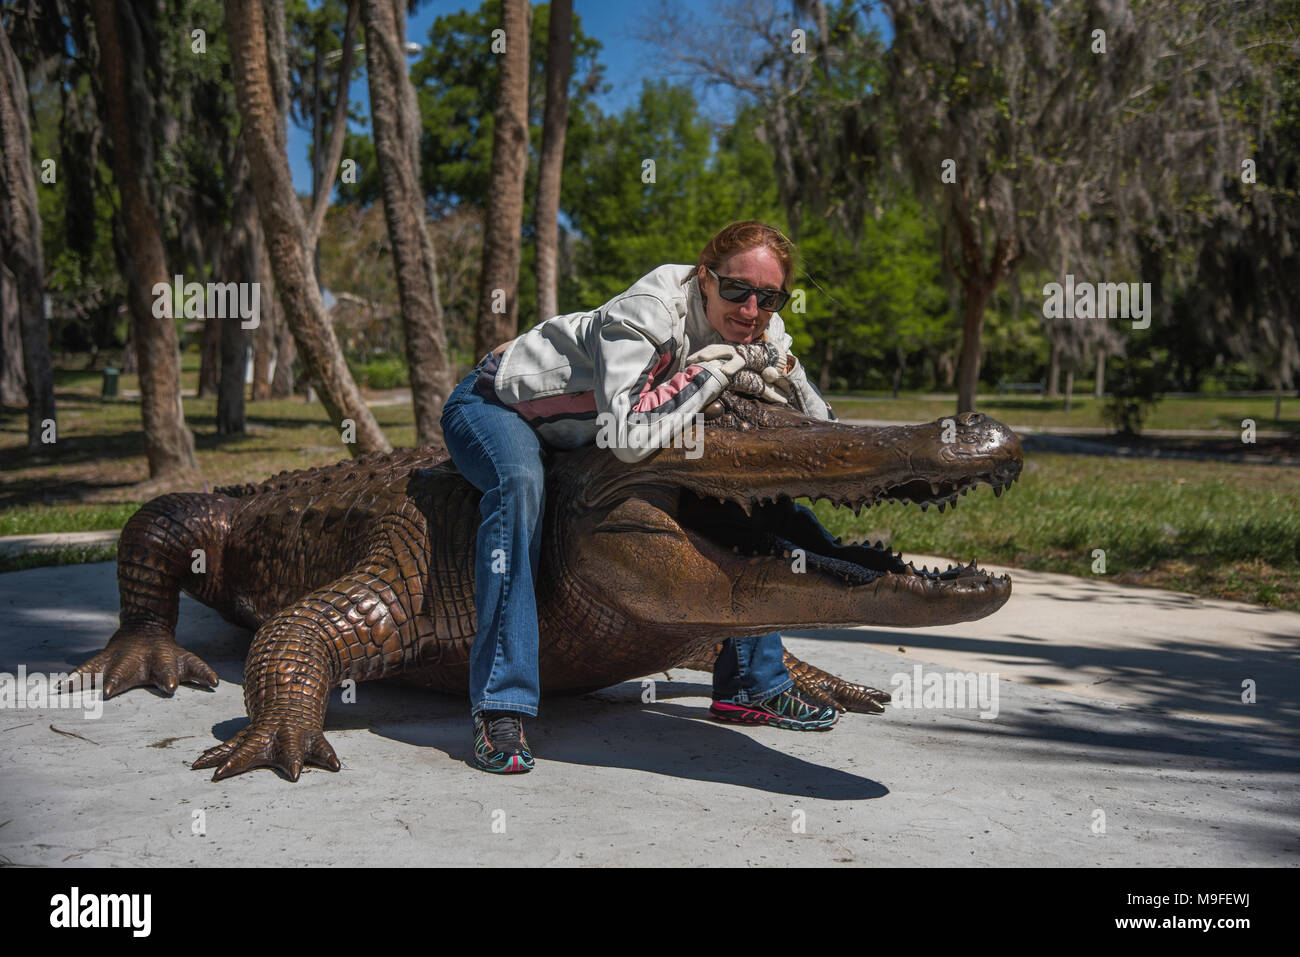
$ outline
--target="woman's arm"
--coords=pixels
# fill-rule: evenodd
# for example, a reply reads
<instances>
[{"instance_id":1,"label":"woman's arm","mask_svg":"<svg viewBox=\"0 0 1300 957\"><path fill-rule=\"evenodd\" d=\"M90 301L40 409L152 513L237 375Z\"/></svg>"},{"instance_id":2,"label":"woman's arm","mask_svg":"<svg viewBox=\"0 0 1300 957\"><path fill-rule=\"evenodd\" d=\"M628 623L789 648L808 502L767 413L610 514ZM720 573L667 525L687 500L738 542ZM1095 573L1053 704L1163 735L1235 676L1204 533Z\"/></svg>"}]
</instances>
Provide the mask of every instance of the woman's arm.
<instances>
[{"instance_id":1,"label":"woman's arm","mask_svg":"<svg viewBox=\"0 0 1300 957\"><path fill-rule=\"evenodd\" d=\"M673 340L674 323L667 304L649 294L624 297L612 304L599 321L599 330L594 352L595 395L600 429L596 444L610 448L622 462L638 462L695 427L695 416L725 389L729 380L718 360L694 363L656 387L652 384L673 362L683 344Z\"/></svg>"},{"instance_id":2,"label":"woman's arm","mask_svg":"<svg viewBox=\"0 0 1300 957\"><path fill-rule=\"evenodd\" d=\"M793 361L794 366L785 376L792 392L791 406L810 417L827 421L835 421L836 418L830 406L808 380L803 366L791 352L792 338L785 331L784 324L779 315L773 314L766 332L764 336L772 341L784 352L788 354L788 361Z\"/></svg>"}]
</instances>

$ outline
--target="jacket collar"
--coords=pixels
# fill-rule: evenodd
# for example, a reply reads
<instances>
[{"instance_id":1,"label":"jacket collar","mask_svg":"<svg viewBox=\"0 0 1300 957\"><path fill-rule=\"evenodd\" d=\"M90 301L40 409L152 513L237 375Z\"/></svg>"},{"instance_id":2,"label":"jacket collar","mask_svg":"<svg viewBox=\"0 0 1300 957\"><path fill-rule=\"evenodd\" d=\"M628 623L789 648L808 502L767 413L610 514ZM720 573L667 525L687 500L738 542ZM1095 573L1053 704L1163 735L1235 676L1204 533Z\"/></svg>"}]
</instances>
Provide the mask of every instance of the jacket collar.
<instances>
[{"instance_id":1,"label":"jacket collar","mask_svg":"<svg viewBox=\"0 0 1300 957\"><path fill-rule=\"evenodd\" d=\"M685 329L693 352L704 346L724 342L723 338L708 322L699 287L698 275L693 275L683 287L686 291L687 311Z\"/></svg>"}]
</instances>

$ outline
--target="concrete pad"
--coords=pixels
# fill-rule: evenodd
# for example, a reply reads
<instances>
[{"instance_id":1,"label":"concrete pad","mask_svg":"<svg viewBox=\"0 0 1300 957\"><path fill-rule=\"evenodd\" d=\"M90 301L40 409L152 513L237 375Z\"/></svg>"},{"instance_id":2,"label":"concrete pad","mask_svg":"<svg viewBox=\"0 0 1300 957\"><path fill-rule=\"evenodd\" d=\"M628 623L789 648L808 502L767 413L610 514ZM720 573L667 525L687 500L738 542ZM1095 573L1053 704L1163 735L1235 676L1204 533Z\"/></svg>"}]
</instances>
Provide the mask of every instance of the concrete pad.
<instances>
[{"instance_id":1,"label":"concrete pad","mask_svg":"<svg viewBox=\"0 0 1300 957\"><path fill-rule=\"evenodd\" d=\"M950 670L999 672L997 717L981 720L979 707L890 708L883 716L845 715L830 733L800 733L719 725L707 720L708 675L684 670L654 677L653 691L635 681L579 698L547 699L528 733L540 763L532 774L500 779L472 769L467 700L384 683L362 684L352 705L334 698L325 729L344 766L338 774L309 769L295 785L264 769L216 784L187 764L245 724L240 672L249 634L184 597L178 637L217 670L223 684L213 693L184 686L171 698L140 688L103 703L101 718L58 707L0 710L0 861L30 865L570 864L1035 865L1146 866L1295 864L1300 861L1300 822L1294 797L1300 776L1295 674L1300 615L1058 576L1012 571L1017 586L1009 605L985 622L917 631L850 629L790 635L790 650L829 671L889 689L893 675ZM0 574L0 672L64 672L101 648L117 623L115 565L107 563ZM1258 704L1240 704L1240 679L1257 677Z\"/></svg>"},{"instance_id":2,"label":"concrete pad","mask_svg":"<svg viewBox=\"0 0 1300 957\"><path fill-rule=\"evenodd\" d=\"M867 642L888 651L962 671L998 672L1003 678L1116 703L1134 709L1264 728L1284 723L1295 729L1300 721L1300 614L1243 603L1203 598L1192 594L1111 583L1102 576L1083 578L980 563L980 567L1013 577L1013 596L1001 612L980 621L932 628L807 631L798 634L834 641ZM918 566L943 567L960 558L908 557ZM1243 682L1254 681L1255 704L1243 704Z\"/></svg>"}]
</instances>

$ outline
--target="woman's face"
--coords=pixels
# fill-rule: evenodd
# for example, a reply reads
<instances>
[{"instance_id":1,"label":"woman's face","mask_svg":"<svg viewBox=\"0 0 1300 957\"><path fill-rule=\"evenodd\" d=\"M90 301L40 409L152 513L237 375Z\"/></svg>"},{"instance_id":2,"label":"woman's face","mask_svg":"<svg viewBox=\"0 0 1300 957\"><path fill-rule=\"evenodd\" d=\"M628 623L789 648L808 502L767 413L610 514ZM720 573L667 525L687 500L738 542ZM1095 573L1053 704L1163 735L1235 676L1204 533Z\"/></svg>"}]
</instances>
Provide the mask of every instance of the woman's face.
<instances>
[{"instance_id":1,"label":"woman's face","mask_svg":"<svg viewBox=\"0 0 1300 957\"><path fill-rule=\"evenodd\" d=\"M699 285L705 299L706 316L710 324L726 341L736 343L749 343L761 339L773 312L758 308L756 296L751 294L744 302L729 302L718 295L718 282L701 266L699 272ZM714 271L720 276L738 279L758 288L784 289L784 271L778 258L772 250L764 246L736 253Z\"/></svg>"}]
</instances>

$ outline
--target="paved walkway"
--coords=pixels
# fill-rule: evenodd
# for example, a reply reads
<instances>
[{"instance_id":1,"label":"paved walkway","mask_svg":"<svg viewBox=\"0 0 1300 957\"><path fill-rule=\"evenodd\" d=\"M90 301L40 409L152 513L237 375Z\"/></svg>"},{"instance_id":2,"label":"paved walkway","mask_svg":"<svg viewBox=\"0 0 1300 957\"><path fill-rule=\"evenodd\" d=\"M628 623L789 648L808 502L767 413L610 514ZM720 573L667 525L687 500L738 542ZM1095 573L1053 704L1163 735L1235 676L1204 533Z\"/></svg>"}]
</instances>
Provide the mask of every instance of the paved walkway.
<instances>
[{"instance_id":1,"label":"paved walkway","mask_svg":"<svg viewBox=\"0 0 1300 957\"><path fill-rule=\"evenodd\" d=\"M249 634L182 598L179 637L214 667L223 681L215 693L184 687L171 698L140 688L103 703L98 719L67 707L0 708L0 861L26 865L647 864L1246 866L1300 864L1300 614L1051 574L1012 571L1016 590L1007 607L983 622L929 629L840 629L787 635L793 652L840 675L890 689L936 674L982 672L990 698L845 717L830 733L806 734L718 725L707 719L708 675L686 671L656 676L653 702L634 681L579 698L549 700L528 732L540 762L532 774L502 780L471 769L466 701L383 683L362 684L350 705L334 697L325 729L344 766L339 774L310 770L294 785L264 770L215 784L187 763L245 725L240 672ZM117 622L115 566L107 563L0 574L0 672L64 672L101 647ZM1244 681L1255 682L1256 703L1241 703Z\"/></svg>"}]
</instances>

